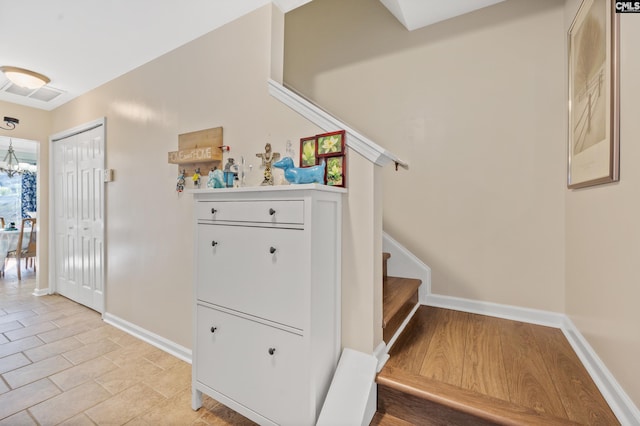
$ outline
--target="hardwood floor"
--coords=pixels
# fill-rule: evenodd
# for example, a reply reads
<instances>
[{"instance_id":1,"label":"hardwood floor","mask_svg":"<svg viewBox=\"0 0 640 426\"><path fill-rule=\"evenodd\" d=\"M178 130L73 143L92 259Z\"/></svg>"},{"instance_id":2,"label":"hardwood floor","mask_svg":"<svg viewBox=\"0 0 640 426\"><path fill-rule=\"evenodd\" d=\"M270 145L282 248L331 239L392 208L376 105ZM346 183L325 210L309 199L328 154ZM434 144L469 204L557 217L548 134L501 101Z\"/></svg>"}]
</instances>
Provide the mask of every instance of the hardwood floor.
<instances>
[{"instance_id":1,"label":"hardwood floor","mask_svg":"<svg viewBox=\"0 0 640 426\"><path fill-rule=\"evenodd\" d=\"M58 295L36 297L32 295L35 285L35 273L31 270L22 273L22 281L17 280L14 267L11 263L5 277L0 279L0 426L52 425L56 424L71 425L250 425L254 423L205 395L203 407L197 411L191 410L191 365L103 322L98 313Z\"/></svg>"},{"instance_id":2,"label":"hardwood floor","mask_svg":"<svg viewBox=\"0 0 640 426\"><path fill-rule=\"evenodd\" d=\"M432 409L434 418L438 415L434 410L450 410L447 424L485 424L481 422L505 424L554 424L615 425L619 423L566 339L559 329L444 309L421 306L391 350L389 360L378 376L380 398L387 398L378 409L389 416L399 416L403 410L394 407L395 400L421 405L436 404ZM465 414L456 421L454 412L471 414L477 420L470 423ZM416 417L403 420L419 424ZM431 424L442 424L434 420Z\"/></svg>"}]
</instances>

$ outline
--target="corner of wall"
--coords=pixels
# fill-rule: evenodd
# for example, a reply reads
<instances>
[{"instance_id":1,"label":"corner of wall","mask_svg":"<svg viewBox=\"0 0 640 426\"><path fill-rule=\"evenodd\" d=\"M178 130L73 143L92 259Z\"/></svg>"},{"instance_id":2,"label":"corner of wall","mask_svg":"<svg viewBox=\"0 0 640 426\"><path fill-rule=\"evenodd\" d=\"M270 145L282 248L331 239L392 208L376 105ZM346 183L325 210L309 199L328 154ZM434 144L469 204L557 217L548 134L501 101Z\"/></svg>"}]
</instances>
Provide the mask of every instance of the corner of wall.
<instances>
[{"instance_id":1,"label":"corner of wall","mask_svg":"<svg viewBox=\"0 0 640 426\"><path fill-rule=\"evenodd\" d=\"M284 13L276 5L272 4L272 9L271 14L272 18L271 23L271 53L270 78L277 82L282 84L283 80L284 66L284 30L285 22Z\"/></svg>"}]
</instances>

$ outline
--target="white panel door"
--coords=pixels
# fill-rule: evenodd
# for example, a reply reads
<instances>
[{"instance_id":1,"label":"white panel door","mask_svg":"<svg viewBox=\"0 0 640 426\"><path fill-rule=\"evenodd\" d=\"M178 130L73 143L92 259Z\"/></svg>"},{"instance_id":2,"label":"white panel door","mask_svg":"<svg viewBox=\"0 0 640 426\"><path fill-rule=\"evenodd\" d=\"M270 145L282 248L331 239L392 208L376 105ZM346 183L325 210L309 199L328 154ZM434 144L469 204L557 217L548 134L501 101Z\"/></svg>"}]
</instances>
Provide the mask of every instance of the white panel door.
<instances>
[{"instance_id":1,"label":"white panel door","mask_svg":"<svg viewBox=\"0 0 640 426\"><path fill-rule=\"evenodd\" d=\"M103 260L104 256L104 203L103 178L104 156L104 124L54 141L52 145L53 157L54 227L55 251L53 251L55 288L58 293L100 312L104 310Z\"/></svg>"}]
</instances>

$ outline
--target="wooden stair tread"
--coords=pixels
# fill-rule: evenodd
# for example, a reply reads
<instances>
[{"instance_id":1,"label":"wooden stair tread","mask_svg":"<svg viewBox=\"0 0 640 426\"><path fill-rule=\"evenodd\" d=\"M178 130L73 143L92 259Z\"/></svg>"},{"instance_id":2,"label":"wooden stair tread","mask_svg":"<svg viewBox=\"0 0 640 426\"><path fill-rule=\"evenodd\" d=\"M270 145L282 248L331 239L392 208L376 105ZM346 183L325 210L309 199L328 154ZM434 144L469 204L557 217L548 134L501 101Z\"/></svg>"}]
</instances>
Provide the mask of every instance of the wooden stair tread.
<instances>
[{"instance_id":1,"label":"wooden stair tread","mask_svg":"<svg viewBox=\"0 0 640 426\"><path fill-rule=\"evenodd\" d=\"M421 284L421 280L420 279L393 277L389 276L384 279L383 284L383 328L387 326L396 314L396 313L402 309L405 304L416 292Z\"/></svg>"},{"instance_id":2,"label":"wooden stair tread","mask_svg":"<svg viewBox=\"0 0 640 426\"><path fill-rule=\"evenodd\" d=\"M447 407L494 423L508 425L535 424L573 425L579 424L569 420L546 414L499 399L422 376L416 375L394 367L386 366L378 375L376 381L379 385L386 386L409 395Z\"/></svg>"},{"instance_id":3,"label":"wooden stair tread","mask_svg":"<svg viewBox=\"0 0 640 426\"><path fill-rule=\"evenodd\" d=\"M404 420L398 418L389 414L377 412L376 413L369 426L413 426L413 424Z\"/></svg>"}]
</instances>

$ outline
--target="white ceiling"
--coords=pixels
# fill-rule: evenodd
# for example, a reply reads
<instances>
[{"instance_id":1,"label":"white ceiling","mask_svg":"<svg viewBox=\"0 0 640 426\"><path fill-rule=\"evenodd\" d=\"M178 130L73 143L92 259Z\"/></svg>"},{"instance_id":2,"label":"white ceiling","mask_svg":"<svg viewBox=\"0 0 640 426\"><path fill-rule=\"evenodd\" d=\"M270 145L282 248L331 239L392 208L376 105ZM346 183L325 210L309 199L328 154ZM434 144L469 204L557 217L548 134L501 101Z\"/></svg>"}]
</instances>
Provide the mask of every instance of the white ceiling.
<instances>
[{"instance_id":1,"label":"white ceiling","mask_svg":"<svg viewBox=\"0 0 640 426\"><path fill-rule=\"evenodd\" d=\"M498 3L505 0L380 0L399 21L410 31L441 21Z\"/></svg>"},{"instance_id":2,"label":"white ceiling","mask_svg":"<svg viewBox=\"0 0 640 426\"><path fill-rule=\"evenodd\" d=\"M272 1L285 12L293 9L312 0L82 0L48 1L0 0L0 65L15 66L32 70L48 76L51 80L47 87L63 93L49 102L5 92L11 85L0 72L0 100L47 110L51 110L74 98L221 26ZM410 30L496 3L503 0L379 0Z\"/></svg>"}]
</instances>

